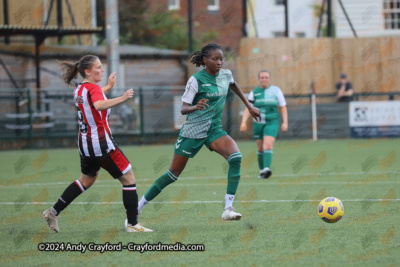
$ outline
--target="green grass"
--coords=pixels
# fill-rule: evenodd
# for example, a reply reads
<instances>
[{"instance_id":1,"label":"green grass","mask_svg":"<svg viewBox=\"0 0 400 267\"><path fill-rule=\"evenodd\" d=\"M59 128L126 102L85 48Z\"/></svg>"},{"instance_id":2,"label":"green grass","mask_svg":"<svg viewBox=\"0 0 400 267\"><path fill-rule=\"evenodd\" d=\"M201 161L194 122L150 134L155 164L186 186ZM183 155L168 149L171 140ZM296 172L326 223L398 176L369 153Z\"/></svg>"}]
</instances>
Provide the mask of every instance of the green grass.
<instances>
[{"instance_id":1,"label":"green grass","mask_svg":"<svg viewBox=\"0 0 400 267\"><path fill-rule=\"evenodd\" d=\"M50 231L41 215L42 211L54 203L68 184L80 176L79 156L76 150L64 149L1 151L0 200L1 205L0 266L28 265L43 266L57 265L118 266L136 265L151 266L202 266L209 265L228 266L393 266L400 263L400 244L398 223L400 219L398 189L400 174L399 154L400 140L359 140L347 139L312 143L306 140L283 141L275 143L273 163L273 177L267 181L256 178L258 170L255 142L238 142L243 155L242 166L242 177L234 204L236 210L244 215L242 221L224 222L220 219L226 187L226 178L227 165L222 157L203 148L195 158L190 160L179 181L166 188L154 201L146 206L139 219L155 233L126 234L123 225L125 213L122 203L109 204L109 202L122 202L121 185L102 170L95 185L74 201L87 204L72 204L62 214L59 221L60 233L56 234ZM206 252L112 252L101 254L97 252L38 252L37 247L38 242L105 243L163 243L204 244ZM155 179L167 170L173 153L173 145L121 148L132 163L137 181L139 197L143 195ZM334 196L342 200L346 211L342 220L334 224L328 224L319 219L317 212L318 201L327 196ZM50 203L35 205L30 202ZM385 201L371 201L384 198Z\"/></svg>"}]
</instances>

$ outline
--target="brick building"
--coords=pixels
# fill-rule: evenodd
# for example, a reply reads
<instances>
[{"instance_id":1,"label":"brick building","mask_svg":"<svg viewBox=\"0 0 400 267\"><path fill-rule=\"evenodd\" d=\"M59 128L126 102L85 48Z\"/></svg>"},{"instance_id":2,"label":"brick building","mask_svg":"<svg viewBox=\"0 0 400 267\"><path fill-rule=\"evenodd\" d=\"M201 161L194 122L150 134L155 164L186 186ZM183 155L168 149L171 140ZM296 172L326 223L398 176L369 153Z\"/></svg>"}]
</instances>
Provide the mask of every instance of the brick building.
<instances>
[{"instance_id":1,"label":"brick building","mask_svg":"<svg viewBox=\"0 0 400 267\"><path fill-rule=\"evenodd\" d=\"M193 37L201 40L206 35L216 36L209 42L214 42L220 45L228 52L237 54L239 51L240 40L242 36L242 0L212 0L206 1L192 0ZM180 15L187 23L188 13L188 0L154 0L149 1L151 13L166 12L170 11ZM205 43L201 43L203 46Z\"/></svg>"}]
</instances>

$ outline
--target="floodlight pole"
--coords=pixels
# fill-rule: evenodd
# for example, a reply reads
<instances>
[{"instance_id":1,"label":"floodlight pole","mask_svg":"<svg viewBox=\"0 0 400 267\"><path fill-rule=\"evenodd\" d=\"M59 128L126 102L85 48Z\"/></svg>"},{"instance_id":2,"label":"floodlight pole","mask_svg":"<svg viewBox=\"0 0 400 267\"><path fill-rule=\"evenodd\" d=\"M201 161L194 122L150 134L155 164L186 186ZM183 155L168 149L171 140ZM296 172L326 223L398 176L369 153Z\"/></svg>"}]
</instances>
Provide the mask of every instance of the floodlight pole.
<instances>
[{"instance_id":1,"label":"floodlight pole","mask_svg":"<svg viewBox=\"0 0 400 267\"><path fill-rule=\"evenodd\" d=\"M328 18L327 25L327 35L328 37L332 37L332 9L331 4L332 0L327 0L327 20Z\"/></svg>"},{"instance_id":2,"label":"floodlight pole","mask_svg":"<svg viewBox=\"0 0 400 267\"><path fill-rule=\"evenodd\" d=\"M57 23L59 28L61 28L63 26L62 5L62 0L57 0ZM58 38L58 44L60 44L63 36L59 35Z\"/></svg>"},{"instance_id":3,"label":"floodlight pole","mask_svg":"<svg viewBox=\"0 0 400 267\"><path fill-rule=\"evenodd\" d=\"M97 23L96 10L96 0L91 0L91 8L92 23L92 27L97 27ZM93 46L97 46L97 38L96 34L92 34L92 44Z\"/></svg>"},{"instance_id":4,"label":"floodlight pole","mask_svg":"<svg viewBox=\"0 0 400 267\"><path fill-rule=\"evenodd\" d=\"M188 0L188 49L189 53L192 53L193 51L193 41L192 24L192 0Z\"/></svg>"},{"instance_id":5,"label":"floodlight pole","mask_svg":"<svg viewBox=\"0 0 400 267\"><path fill-rule=\"evenodd\" d=\"M242 0L242 35L243 37L247 37L246 25L247 21L247 2L246 0ZM256 25L255 26L256 28Z\"/></svg>"},{"instance_id":6,"label":"floodlight pole","mask_svg":"<svg viewBox=\"0 0 400 267\"><path fill-rule=\"evenodd\" d=\"M114 72L118 72L119 68L120 59L119 50L119 25L118 4L118 0L106 0L105 4L106 16L105 28L106 32L107 57L108 69L108 74L106 80L110 74ZM121 85L120 75L117 74L117 86Z\"/></svg>"},{"instance_id":7,"label":"floodlight pole","mask_svg":"<svg viewBox=\"0 0 400 267\"><path fill-rule=\"evenodd\" d=\"M288 0L284 0L284 4L285 16L285 37L289 37L289 25L288 18L289 20L288 11Z\"/></svg>"},{"instance_id":8,"label":"floodlight pole","mask_svg":"<svg viewBox=\"0 0 400 267\"><path fill-rule=\"evenodd\" d=\"M4 20L4 24L7 25L9 24L8 4L8 0L3 0L3 8ZM5 44L10 44L10 40L9 36L5 36Z\"/></svg>"}]
</instances>

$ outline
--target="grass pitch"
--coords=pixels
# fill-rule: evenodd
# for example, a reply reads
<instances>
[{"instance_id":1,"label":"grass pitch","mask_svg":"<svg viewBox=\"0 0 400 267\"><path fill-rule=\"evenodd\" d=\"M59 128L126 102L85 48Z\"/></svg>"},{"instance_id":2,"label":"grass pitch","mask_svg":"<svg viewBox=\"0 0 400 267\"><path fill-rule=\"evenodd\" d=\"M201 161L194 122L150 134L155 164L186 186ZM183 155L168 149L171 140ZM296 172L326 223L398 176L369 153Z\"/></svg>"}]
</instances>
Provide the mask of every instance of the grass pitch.
<instances>
[{"instance_id":1,"label":"grass pitch","mask_svg":"<svg viewBox=\"0 0 400 267\"><path fill-rule=\"evenodd\" d=\"M241 221L225 222L221 220L226 189L227 162L220 156L204 147L196 157L190 161L177 182L169 186L151 203L142 212L140 220L145 226L153 229L155 233L124 233L125 212L122 202L122 186L102 169L94 186L80 196L61 215L59 220L60 234L52 233L41 214L44 209L51 207L67 186L80 175L78 150L64 149L1 151L0 202L1 209L0 220L0 262L2 266L48 266L52 265L123 266L131 265L148 266L203 266L207 265L232 266L394 266L400 263L400 241L399 237L400 201L398 186L400 182L400 140L377 139L360 140L349 139L313 142L308 140L276 141L272 166L273 176L267 180L258 179L258 168L255 142L238 142L242 155L242 176L234 204L237 211L244 215ZM40 242L103 243L163 243L204 244L205 252L104 252L40 252L37 247ZM165 172L169 166L173 152L173 145L121 147L133 166L140 198L157 177ZM319 219L317 212L318 202L327 196L333 196L342 200L346 211L342 220L334 224L328 224Z\"/></svg>"}]
</instances>

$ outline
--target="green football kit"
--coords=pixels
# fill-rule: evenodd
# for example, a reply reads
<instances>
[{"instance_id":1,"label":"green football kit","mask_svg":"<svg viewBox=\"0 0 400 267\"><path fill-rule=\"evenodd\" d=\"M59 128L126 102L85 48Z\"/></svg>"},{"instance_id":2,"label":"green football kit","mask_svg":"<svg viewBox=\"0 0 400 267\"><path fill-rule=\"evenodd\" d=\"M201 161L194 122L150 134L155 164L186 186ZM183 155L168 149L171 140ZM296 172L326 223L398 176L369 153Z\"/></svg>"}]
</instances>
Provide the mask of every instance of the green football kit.
<instances>
[{"instance_id":1,"label":"green football kit","mask_svg":"<svg viewBox=\"0 0 400 267\"><path fill-rule=\"evenodd\" d=\"M279 87L272 85L265 89L258 87L251 91L248 98L249 102L260 110L261 118L260 123L254 120L253 127L254 134L254 138L258 140L263 140L264 136L271 136L275 138L277 137L279 130L279 112L278 107L286 106L286 102L282 92ZM257 151L259 167L262 172L270 171L269 170L272 161L273 151L269 149L261 151Z\"/></svg>"},{"instance_id":2,"label":"green football kit","mask_svg":"<svg viewBox=\"0 0 400 267\"><path fill-rule=\"evenodd\" d=\"M192 158L195 156L204 144L209 148L211 143L220 137L227 134L222 128L222 116L229 87L234 81L231 71L227 69L221 69L217 75L210 75L203 69L192 76L189 80L186 87L184 95L182 97L182 101L193 106L197 104L203 98L208 99L207 103L209 107L205 106L206 110L197 110L187 115L187 119L182 128L175 144L174 152L185 157Z\"/></svg>"},{"instance_id":3,"label":"green football kit","mask_svg":"<svg viewBox=\"0 0 400 267\"><path fill-rule=\"evenodd\" d=\"M205 110L196 110L188 114L186 121L182 127L178 138L175 144L174 152L187 158L193 158L198 152L204 144L210 149L210 144L218 138L228 134L222 128L222 116L229 87L234 81L231 71L227 69L221 69L217 75L212 75L208 73L203 69L192 76L188 81L182 99L183 102L194 106L202 99L208 99L207 104L210 106L205 106ZM229 166L227 184L227 192L225 198L225 209L231 207L239 184L241 163L242 156L240 152L231 153L227 159ZM170 169L157 179L146 193L141 199L138 206L139 213L146 204L157 196L168 185L178 180L178 174L173 173Z\"/></svg>"},{"instance_id":4,"label":"green football kit","mask_svg":"<svg viewBox=\"0 0 400 267\"><path fill-rule=\"evenodd\" d=\"M260 110L261 118L261 122L254 121L253 127L255 139L263 139L263 136L271 136L275 138L277 137L279 129L279 114L278 107L286 106L286 102L282 92L279 87L272 85L265 89L258 87L251 91L248 97L249 102Z\"/></svg>"}]
</instances>

